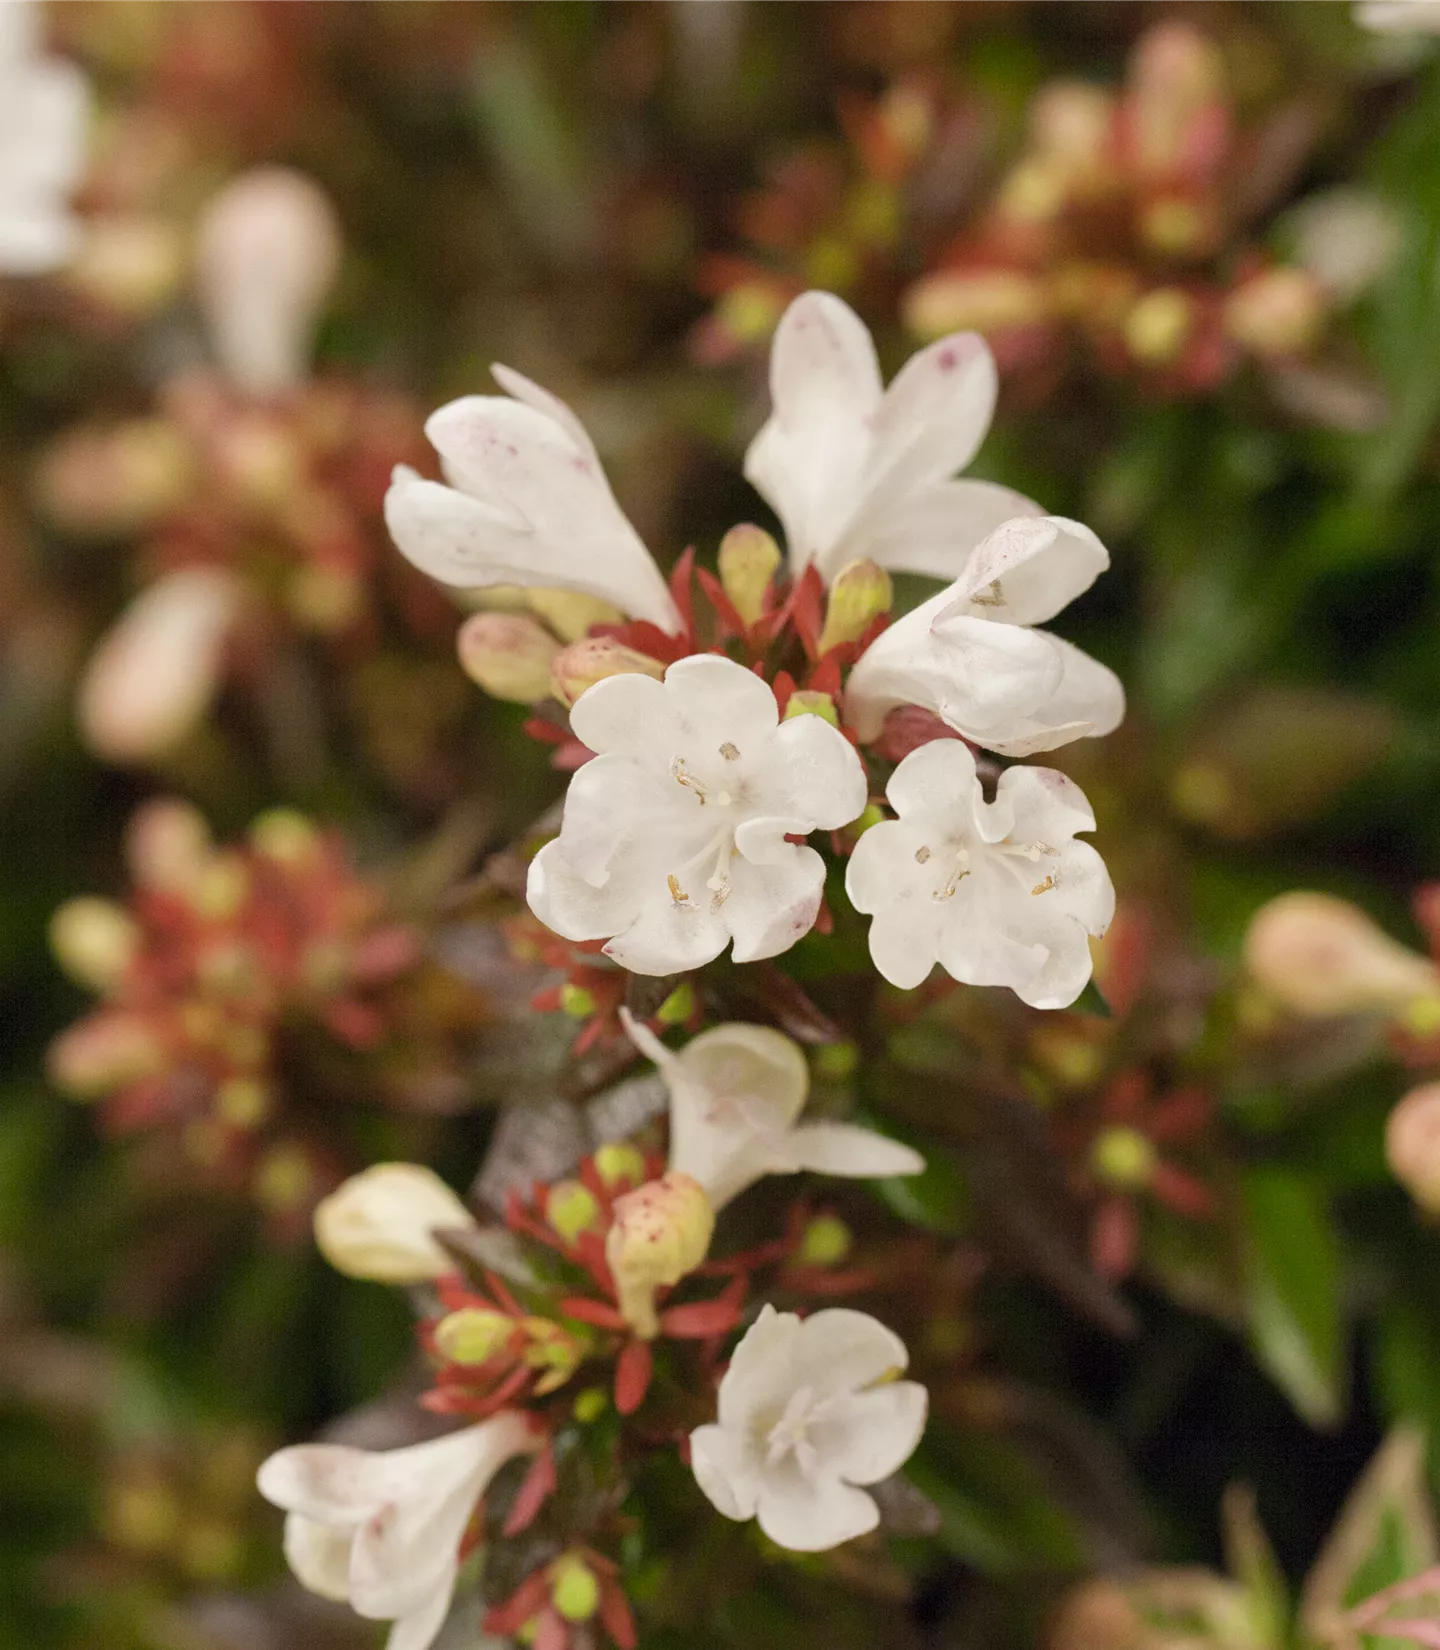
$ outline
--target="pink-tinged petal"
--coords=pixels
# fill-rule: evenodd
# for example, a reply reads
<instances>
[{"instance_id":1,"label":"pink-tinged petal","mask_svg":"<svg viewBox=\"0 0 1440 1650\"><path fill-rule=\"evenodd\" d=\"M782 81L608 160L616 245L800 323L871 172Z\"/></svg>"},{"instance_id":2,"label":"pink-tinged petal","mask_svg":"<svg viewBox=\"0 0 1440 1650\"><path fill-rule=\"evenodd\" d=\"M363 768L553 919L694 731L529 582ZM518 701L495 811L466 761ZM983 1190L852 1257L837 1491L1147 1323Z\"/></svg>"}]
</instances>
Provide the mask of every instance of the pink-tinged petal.
<instances>
[{"instance_id":1,"label":"pink-tinged petal","mask_svg":"<svg viewBox=\"0 0 1440 1650\"><path fill-rule=\"evenodd\" d=\"M853 1485L875 1484L897 1472L912 1455L924 1432L928 1409L928 1396L924 1387L915 1382L897 1381L854 1394L837 1404L832 1412L816 1423L815 1443L829 1469Z\"/></svg>"},{"instance_id":2,"label":"pink-tinged petal","mask_svg":"<svg viewBox=\"0 0 1440 1650\"><path fill-rule=\"evenodd\" d=\"M961 612L1008 624L1035 625L1053 617L1089 587L1109 565L1109 554L1094 533L1082 524L1060 517L1023 515L999 525L975 550L955 584L953 604L940 615L941 620Z\"/></svg>"},{"instance_id":3,"label":"pink-tinged petal","mask_svg":"<svg viewBox=\"0 0 1440 1650\"><path fill-rule=\"evenodd\" d=\"M882 517L889 506L966 468L978 451L992 420L999 381L993 356L983 338L974 332L955 334L935 342L912 356L887 389L874 421L874 441L866 478L866 502L861 515Z\"/></svg>"},{"instance_id":4,"label":"pink-tinged petal","mask_svg":"<svg viewBox=\"0 0 1440 1650\"><path fill-rule=\"evenodd\" d=\"M968 558L991 533L1014 518L1042 515L1040 507L1023 495L996 483L971 478L938 482L899 502L860 534L851 534L835 560L839 563L852 544L862 548L866 557L892 570L954 581L964 573ZM1061 602L1045 616L1065 605Z\"/></svg>"},{"instance_id":5,"label":"pink-tinged petal","mask_svg":"<svg viewBox=\"0 0 1440 1650\"><path fill-rule=\"evenodd\" d=\"M788 844L789 853L772 863L756 864L738 855L731 864L731 892L720 913L733 939L733 959L738 963L758 961L784 952L813 927L819 909L825 877L824 861L812 848Z\"/></svg>"},{"instance_id":6,"label":"pink-tinged petal","mask_svg":"<svg viewBox=\"0 0 1440 1650\"><path fill-rule=\"evenodd\" d=\"M859 1126L828 1122L799 1125L791 1134L789 1144L797 1168L812 1172L850 1178L883 1178L921 1173L925 1167L925 1159L909 1146Z\"/></svg>"},{"instance_id":7,"label":"pink-tinged petal","mask_svg":"<svg viewBox=\"0 0 1440 1650\"><path fill-rule=\"evenodd\" d=\"M167 574L142 592L109 630L90 659L79 692L78 718L85 741L98 755L115 762L147 761L172 749L195 727L218 690L226 646L243 612L246 591L237 578L220 568L190 568Z\"/></svg>"},{"instance_id":8,"label":"pink-tinged petal","mask_svg":"<svg viewBox=\"0 0 1440 1650\"><path fill-rule=\"evenodd\" d=\"M717 1425L707 1425L694 1430L690 1436L691 1464L698 1486L722 1516L737 1521L747 1520L755 1516L760 1487L758 1461L738 1435Z\"/></svg>"},{"instance_id":9,"label":"pink-tinged petal","mask_svg":"<svg viewBox=\"0 0 1440 1650\"><path fill-rule=\"evenodd\" d=\"M599 464L598 454L582 422L568 405L558 397L516 370L499 363L492 363L491 374L511 398L533 408L548 417L561 428L578 452Z\"/></svg>"},{"instance_id":10,"label":"pink-tinged petal","mask_svg":"<svg viewBox=\"0 0 1440 1650\"><path fill-rule=\"evenodd\" d=\"M811 1480L794 1471L783 1476L776 1473L767 1474L758 1500L757 1517L761 1530L774 1542L790 1551L805 1552L827 1551L878 1527L879 1511L871 1496L838 1480Z\"/></svg>"},{"instance_id":11,"label":"pink-tinged petal","mask_svg":"<svg viewBox=\"0 0 1440 1650\"><path fill-rule=\"evenodd\" d=\"M1018 829L1028 835L1052 842L1068 839L1080 832L1094 831L1095 823L1094 812L1080 787L1066 775L1056 770L1037 767L1012 767L1001 774L995 795L1008 801L1014 811Z\"/></svg>"}]
</instances>

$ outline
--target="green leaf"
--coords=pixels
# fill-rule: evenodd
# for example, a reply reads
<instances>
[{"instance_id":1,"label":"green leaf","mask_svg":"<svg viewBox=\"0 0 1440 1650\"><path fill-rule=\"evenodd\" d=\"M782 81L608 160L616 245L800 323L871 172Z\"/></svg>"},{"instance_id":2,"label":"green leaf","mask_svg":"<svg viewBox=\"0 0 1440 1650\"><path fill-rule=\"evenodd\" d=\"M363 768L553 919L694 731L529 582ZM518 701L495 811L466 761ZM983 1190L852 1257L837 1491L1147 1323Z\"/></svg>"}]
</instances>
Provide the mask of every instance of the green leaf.
<instances>
[{"instance_id":1,"label":"green leaf","mask_svg":"<svg viewBox=\"0 0 1440 1650\"><path fill-rule=\"evenodd\" d=\"M1244 1305L1250 1342L1258 1362L1282 1388L1298 1412L1315 1427L1333 1427L1342 1419L1345 1406L1345 1335L1340 1302L1341 1256L1324 1189L1317 1180L1281 1166L1250 1167L1242 1176Z\"/></svg>"}]
</instances>

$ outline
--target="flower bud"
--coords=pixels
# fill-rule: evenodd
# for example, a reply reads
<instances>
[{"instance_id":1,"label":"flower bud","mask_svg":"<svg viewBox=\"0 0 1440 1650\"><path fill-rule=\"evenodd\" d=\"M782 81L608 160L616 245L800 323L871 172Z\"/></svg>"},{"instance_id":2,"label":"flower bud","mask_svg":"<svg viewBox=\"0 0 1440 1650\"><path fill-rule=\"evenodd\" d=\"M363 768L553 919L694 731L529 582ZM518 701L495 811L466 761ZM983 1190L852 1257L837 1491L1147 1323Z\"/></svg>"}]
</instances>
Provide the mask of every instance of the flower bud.
<instances>
[{"instance_id":1,"label":"flower bud","mask_svg":"<svg viewBox=\"0 0 1440 1650\"><path fill-rule=\"evenodd\" d=\"M1257 983L1286 1008L1300 1015L1320 1017L1375 1011L1404 1011L1417 999L1440 996L1440 973L1432 962L1396 942L1353 904L1326 894L1295 891L1273 898L1252 917L1244 948L1245 963Z\"/></svg>"},{"instance_id":2,"label":"flower bud","mask_svg":"<svg viewBox=\"0 0 1440 1650\"><path fill-rule=\"evenodd\" d=\"M784 719L788 720L801 715L817 715L834 727L839 728L839 713L831 696L823 692L811 690L796 690L787 701Z\"/></svg>"},{"instance_id":3,"label":"flower bud","mask_svg":"<svg viewBox=\"0 0 1440 1650\"><path fill-rule=\"evenodd\" d=\"M1097 1178L1109 1186L1119 1190L1133 1190L1149 1184L1156 1165L1158 1155L1152 1142L1135 1128L1117 1125L1101 1129L1090 1149L1090 1165Z\"/></svg>"},{"instance_id":4,"label":"flower bud","mask_svg":"<svg viewBox=\"0 0 1440 1650\"><path fill-rule=\"evenodd\" d=\"M800 1264L825 1268L838 1265L846 1259L853 1246L853 1236L847 1225L837 1216L828 1214L814 1217L805 1226L797 1253Z\"/></svg>"},{"instance_id":5,"label":"flower bud","mask_svg":"<svg viewBox=\"0 0 1440 1650\"><path fill-rule=\"evenodd\" d=\"M722 588L746 625L754 624L764 612L766 594L782 561L782 554L772 535L751 524L741 524L729 530L721 541L718 554L718 567Z\"/></svg>"},{"instance_id":6,"label":"flower bud","mask_svg":"<svg viewBox=\"0 0 1440 1650\"><path fill-rule=\"evenodd\" d=\"M1180 289L1161 287L1146 293L1131 308L1123 326L1124 341L1132 356L1144 365L1157 367L1171 365L1181 354L1193 330L1196 318L1194 301Z\"/></svg>"},{"instance_id":7,"label":"flower bud","mask_svg":"<svg viewBox=\"0 0 1440 1650\"><path fill-rule=\"evenodd\" d=\"M889 611L893 600L892 584L888 572L872 561L856 560L843 567L832 583L824 623L817 649L822 656L833 647L860 639L876 617Z\"/></svg>"},{"instance_id":8,"label":"flower bud","mask_svg":"<svg viewBox=\"0 0 1440 1650\"><path fill-rule=\"evenodd\" d=\"M634 1145L627 1143L606 1143L595 1151L593 1159L596 1170L606 1187L611 1188L623 1182L638 1187L644 1180L645 1162L643 1153Z\"/></svg>"},{"instance_id":9,"label":"flower bud","mask_svg":"<svg viewBox=\"0 0 1440 1650\"><path fill-rule=\"evenodd\" d=\"M598 1201L592 1192L578 1181L560 1181L550 1187L545 1209L547 1223L568 1243L574 1243L581 1233L593 1226L600 1212Z\"/></svg>"},{"instance_id":10,"label":"flower bud","mask_svg":"<svg viewBox=\"0 0 1440 1650\"><path fill-rule=\"evenodd\" d=\"M64 276L65 284L88 298L130 319L152 315L172 299L186 272L187 248L181 227L161 216L135 213L95 213L88 215L78 253Z\"/></svg>"},{"instance_id":11,"label":"flower bud","mask_svg":"<svg viewBox=\"0 0 1440 1650\"><path fill-rule=\"evenodd\" d=\"M958 330L974 330L987 334L1040 324L1049 318L1050 303L1044 284L1036 277L1022 272L1001 269L975 268L962 270L942 270L922 278L909 288L902 301L903 318L908 328L922 339L935 340Z\"/></svg>"},{"instance_id":12,"label":"flower bud","mask_svg":"<svg viewBox=\"0 0 1440 1650\"><path fill-rule=\"evenodd\" d=\"M1393 1175L1423 1210L1432 1215L1440 1215L1440 1083L1429 1083L1416 1088L1404 1096L1391 1112L1386 1125L1385 1144L1387 1161Z\"/></svg>"},{"instance_id":13,"label":"flower bud","mask_svg":"<svg viewBox=\"0 0 1440 1650\"><path fill-rule=\"evenodd\" d=\"M471 616L462 626L456 639L460 664L467 675L493 697L522 704L535 704L550 695L551 668L561 646L544 626L526 614L483 612Z\"/></svg>"},{"instance_id":14,"label":"flower bud","mask_svg":"<svg viewBox=\"0 0 1440 1650\"><path fill-rule=\"evenodd\" d=\"M219 568L195 567L167 574L136 598L106 634L89 661L79 690L78 719L86 744L98 755L113 762L141 762L168 752L188 734L206 710L219 684L225 644L242 608L243 589L236 577Z\"/></svg>"},{"instance_id":15,"label":"flower bud","mask_svg":"<svg viewBox=\"0 0 1440 1650\"><path fill-rule=\"evenodd\" d=\"M453 1191L427 1167L405 1163L385 1163L353 1176L317 1205L313 1219L317 1245L333 1267L349 1276L396 1284L419 1283L453 1270L455 1265L430 1235L437 1228L474 1226L473 1217Z\"/></svg>"},{"instance_id":16,"label":"flower bud","mask_svg":"<svg viewBox=\"0 0 1440 1650\"><path fill-rule=\"evenodd\" d=\"M558 994L559 1005L562 1012L575 1019L587 1019L597 1011L598 1004L593 992L572 982L565 982L560 986Z\"/></svg>"},{"instance_id":17,"label":"flower bud","mask_svg":"<svg viewBox=\"0 0 1440 1650\"><path fill-rule=\"evenodd\" d=\"M321 189L303 174L280 167L264 167L244 174L221 191L207 206L198 225L196 254L198 298L208 324L215 355L230 381L245 394L262 397L285 393L308 379L315 322L339 271L343 245L335 210Z\"/></svg>"},{"instance_id":18,"label":"flower bud","mask_svg":"<svg viewBox=\"0 0 1440 1650\"><path fill-rule=\"evenodd\" d=\"M702 1187L693 1177L677 1170L615 1200L613 1223L606 1239L606 1259L615 1280L620 1311L640 1339L654 1339L660 1328L653 1304L656 1289L675 1284L703 1262L713 1233L714 1213Z\"/></svg>"},{"instance_id":19,"label":"flower bud","mask_svg":"<svg viewBox=\"0 0 1440 1650\"><path fill-rule=\"evenodd\" d=\"M484 1364L505 1348L512 1338L516 1326L512 1319L495 1310L467 1307L453 1312L442 1319L434 1328L434 1343L440 1354L450 1362L471 1366Z\"/></svg>"},{"instance_id":20,"label":"flower bud","mask_svg":"<svg viewBox=\"0 0 1440 1650\"><path fill-rule=\"evenodd\" d=\"M95 1014L73 1025L51 1043L47 1056L47 1072L54 1085L76 1099L92 1099L164 1068L165 1052L151 1027L138 1015L115 1012Z\"/></svg>"},{"instance_id":21,"label":"flower bud","mask_svg":"<svg viewBox=\"0 0 1440 1650\"><path fill-rule=\"evenodd\" d=\"M579 1555L566 1554L554 1563L550 1570L551 1600L555 1610L566 1621L577 1623L588 1621L595 1615L600 1603L600 1585L594 1573Z\"/></svg>"},{"instance_id":22,"label":"flower bud","mask_svg":"<svg viewBox=\"0 0 1440 1650\"><path fill-rule=\"evenodd\" d=\"M574 642L585 638L595 625L624 623L625 615L621 610L603 599L579 592L547 587L533 587L524 592L525 604L564 642Z\"/></svg>"},{"instance_id":23,"label":"flower bud","mask_svg":"<svg viewBox=\"0 0 1440 1650\"><path fill-rule=\"evenodd\" d=\"M257 852L281 865L293 868L301 867L314 861L321 844L321 833L307 817L293 809L275 808L266 811L252 822L249 832L250 841Z\"/></svg>"},{"instance_id":24,"label":"flower bud","mask_svg":"<svg viewBox=\"0 0 1440 1650\"><path fill-rule=\"evenodd\" d=\"M212 837L202 814L188 802L163 797L144 804L131 819L126 832L126 856L133 879L140 886L175 893L192 891L198 884L213 855Z\"/></svg>"},{"instance_id":25,"label":"flower bud","mask_svg":"<svg viewBox=\"0 0 1440 1650\"><path fill-rule=\"evenodd\" d=\"M122 907L105 899L79 896L66 902L53 914L49 928L50 948L61 967L75 982L101 993L109 993L121 982L139 947L141 936L137 924Z\"/></svg>"},{"instance_id":26,"label":"flower bud","mask_svg":"<svg viewBox=\"0 0 1440 1650\"><path fill-rule=\"evenodd\" d=\"M1223 322L1226 333L1245 348L1262 357L1302 354L1314 343L1326 317L1326 301L1317 280L1302 268L1278 267L1261 272L1237 287L1225 301Z\"/></svg>"},{"instance_id":27,"label":"flower bud","mask_svg":"<svg viewBox=\"0 0 1440 1650\"><path fill-rule=\"evenodd\" d=\"M550 678L551 692L567 706L572 706L588 688L607 678L624 674L640 674L663 680L664 666L658 661L609 637L582 639L562 649L553 660Z\"/></svg>"},{"instance_id":28,"label":"flower bud","mask_svg":"<svg viewBox=\"0 0 1440 1650\"><path fill-rule=\"evenodd\" d=\"M166 418L131 419L108 428L80 426L58 437L43 453L35 474L35 494L40 509L48 520L67 532L104 536L133 534L148 528L179 504L194 480L194 452L184 434Z\"/></svg>"}]
</instances>

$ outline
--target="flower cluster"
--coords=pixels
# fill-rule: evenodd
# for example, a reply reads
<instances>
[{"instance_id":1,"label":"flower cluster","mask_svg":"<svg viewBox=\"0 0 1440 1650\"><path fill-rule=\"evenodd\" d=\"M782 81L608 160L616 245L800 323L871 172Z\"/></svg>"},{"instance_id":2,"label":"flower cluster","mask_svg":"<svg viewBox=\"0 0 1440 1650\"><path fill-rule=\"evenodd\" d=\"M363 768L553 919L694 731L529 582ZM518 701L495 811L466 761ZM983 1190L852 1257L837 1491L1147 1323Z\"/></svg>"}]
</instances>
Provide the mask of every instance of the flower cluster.
<instances>
[{"instance_id":1,"label":"flower cluster","mask_svg":"<svg viewBox=\"0 0 1440 1650\"><path fill-rule=\"evenodd\" d=\"M106 1125L117 1132L161 1127L177 1139L189 1160L231 1184L246 1185L268 1206L308 1208L322 1189L321 1166L288 1129L283 1058L297 1039L310 1035L352 1050L374 1048L389 1024L379 991L412 969L419 958L417 937L386 916L380 892L352 871L340 843L297 814L278 810L257 819L244 846L217 848L198 812L179 802L159 801L145 805L131 823L127 849L136 891L125 905L93 897L75 898L56 911L51 929L54 952L73 979L102 996L101 1006L59 1036L50 1049L49 1072L59 1088L79 1098L103 1101Z\"/></svg>"},{"instance_id":2,"label":"flower cluster","mask_svg":"<svg viewBox=\"0 0 1440 1650\"><path fill-rule=\"evenodd\" d=\"M507 368L496 371L512 398L471 397L440 410L426 425L446 472L441 483L398 469L385 509L397 545L422 571L459 588L537 586L610 602L626 618L548 656L552 700L570 710L564 729L537 713L575 766L559 835L534 858L527 887L531 911L567 941L594 943L629 972L663 976L700 968L729 947L738 963L783 953L821 920L828 865L808 839L826 831L840 853L857 846L845 880L853 905L873 917L870 947L880 972L900 986L919 984L936 961L965 983L1009 986L1038 1007L1072 1002L1090 975L1088 936L1103 933L1114 904L1109 878L1094 851L1074 838L1095 825L1084 796L1057 771L1009 769L988 801L974 750L1021 757L1115 728L1124 700L1113 673L1039 626L1089 586L1109 561L1094 534L991 482L955 478L977 452L993 411L997 376L988 349L974 334L943 339L916 356L886 390L868 331L834 295L810 292L789 307L776 332L771 365L772 414L750 447L745 472L782 520L786 553L756 527L735 528L721 546L718 578L683 558L668 584L614 501L589 438L569 408ZM946 580L940 593L890 623L891 570ZM872 800L877 766L905 750L887 783L897 820L882 824ZM485 668L517 650L492 634Z\"/></svg>"},{"instance_id":3,"label":"flower cluster","mask_svg":"<svg viewBox=\"0 0 1440 1650\"><path fill-rule=\"evenodd\" d=\"M901 1377L909 1357L898 1336L864 1313L837 1306L802 1315L748 1304L753 1280L764 1271L774 1292L803 1295L818 1267L798 1228L760 1249L713 1257L717 1213L760 1177L802 1171L865 1177L917 1174L925 1163L911 1148L846 1122L799 1122L810 1084L804 1053L781 1033L748 1024L717 1025L673 1052L622 1009L627 1031L657 1065L669 1092L668 1163L632 1140L601 1147L567 1180L510 1191L503 1225L482 1225L433 1173L409 1164L380 1165L349 1181L316 1209L316 1238L335 1266L356 1276L434 1288L418 1333L434 1370L426 1408L471 1419L459 1433L381 1454L323 1443L288 1448L261 1467L260 1490L287 1511L286 1556L305 1587L394 1624L390 1650L427 1650L447 1616L460 1565L488 1531L509 1543L536 1526L546 1555L507 1596L491 1599L484 1627L562 1650L590 1623L625 1650L636 1636L616 1561L604 1554L638 1460L679 1449L704 1496L729 1520L756 1520L773 1542L802 1553L827 1549L876 1528L881 1514L865 1488L897 1472L917 1446L926 1421L926 1389ZM483 1506L502 1467L516 1455L530 1458L522 1474ZM588 1494L557 1494L574 1473L590 1473ZM602 1431L607 1444L601 1469L584 1439ZM725 1344L749 1320L726 1366Z\"/></svg>"}]
</instances>

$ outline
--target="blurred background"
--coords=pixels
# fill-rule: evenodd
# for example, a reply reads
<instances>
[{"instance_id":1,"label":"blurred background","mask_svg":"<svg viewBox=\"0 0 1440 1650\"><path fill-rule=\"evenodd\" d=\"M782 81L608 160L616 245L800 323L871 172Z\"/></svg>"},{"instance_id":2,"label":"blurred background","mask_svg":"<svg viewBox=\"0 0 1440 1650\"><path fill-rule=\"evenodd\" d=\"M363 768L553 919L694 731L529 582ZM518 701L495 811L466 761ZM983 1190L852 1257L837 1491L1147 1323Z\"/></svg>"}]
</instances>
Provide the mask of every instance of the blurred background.
<instances>
[{"instance_id":1,"label":"blurred background","mask_svg":"<svg viewBox=\"0 0 1440 1650\"><path fill-rule=\"evenodd\" d=\"M1091 795L1123 906L1097 975L1109 1013L1038 1015L976 992L879 1002L822 1075L944 1145L904 1205L860 1199L844 1213L858 1244L931 1246L891 1319L932 1359L937 1428L915 1470L940 1533L853 1573L822 1639L766 1594L694 1625L669 1583L704 1601L691 1528L658 1518L634 1562L665 1643L1054 1644L1059 1650L1292 1643L1300 1629L1227 1608L1258 1573L1229 1484L1249 1483L1277 1557L1270 1593L1299 1588L1353 1483L1393 1425L1440 1421L1440 1129L1385 1141L1394 1104L1440 1064L1440 901L1440 456L1440 64L1426 6L882 0L492 3L62 0L0 29L15 130L0 114L0 1422L0 1647L237 1650L379 1642L284 1582L277 1519L252 1490L263 1453L350 1413L355 1438L404 1401L414 1342L403 1298L328 1274L308 1239L315 1199L365 1162L414 1157L465 1185L504 1115L547 1115L603 982L548 951L515 897L515 846L561 790L523 689L454 651L460 608L392 551L380 509L393 464L435 471L422 420L507 362L568 400L593 434L623 507L663 564L764 513L739 465L764 412L767 340L786 303L812 285L842 294L874 330L888 375L921 343L965 327L985 333L1002 368L1001 410L976 469L1094 527L1115 567L1065 618L1065 634L1121 672L1132 708L1118 735L1058 755ZM1242 961L1255 912L1295 888L1340 896L1358 953L1352 990L1309 991L1306 952ZM1100 1594L1088 1618L1059 1603L1071 1581L1199 1565L1167 1628ZM1346 1602L1437 1559L1422 1447L1381 1562ZM164 965L121 1002L116 985L138 930L164 935ZM795 971L843 1026L846 986L802 944ZM595 615L529 607L562 640Z\"/></svg>"}]
</instances>

